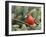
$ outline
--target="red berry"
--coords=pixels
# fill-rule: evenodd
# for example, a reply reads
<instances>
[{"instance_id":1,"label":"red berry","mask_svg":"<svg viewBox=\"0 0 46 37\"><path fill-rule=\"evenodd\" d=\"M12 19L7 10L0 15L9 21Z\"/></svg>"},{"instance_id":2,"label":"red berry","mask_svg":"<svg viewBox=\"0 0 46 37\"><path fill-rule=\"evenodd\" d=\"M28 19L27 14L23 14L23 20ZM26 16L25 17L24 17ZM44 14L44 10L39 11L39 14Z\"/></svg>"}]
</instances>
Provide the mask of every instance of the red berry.
<instances>
[{"instance_id":1,"label":"red berry","mask_svg":"<svg viewBox=\"0 0 46 37\"><path fill-rule=\"evenodd\" d=\"M34 18L30 15L28 15L25 20L25 22L29 24L29 25L33 25L35 22L34 23Z\"/></svg>"}]
</instances>

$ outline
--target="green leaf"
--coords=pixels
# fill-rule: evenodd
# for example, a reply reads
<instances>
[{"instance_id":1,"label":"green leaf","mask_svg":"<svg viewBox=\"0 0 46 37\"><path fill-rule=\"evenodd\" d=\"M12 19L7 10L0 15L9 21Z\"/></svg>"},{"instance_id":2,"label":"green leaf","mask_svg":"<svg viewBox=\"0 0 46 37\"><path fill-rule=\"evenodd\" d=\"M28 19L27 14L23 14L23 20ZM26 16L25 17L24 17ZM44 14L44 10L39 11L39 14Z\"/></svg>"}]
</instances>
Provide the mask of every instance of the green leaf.
<instances>
[{"instance_id":1,"label":"green leaf","mask_svg":"<svg viewBox=\"0 0 46 37\"><path fill-rule=\"evenodd\" d=\"M27 28L25 24L22 24L21 30L22 29L23 30L27 30Z\"/></svg>"},{"instance_id":2,"label":"green leaf","mask_svg":"<svg viewBox=\"0 0 46 37\"><path fill-rule=\"evenodd\" d=\"M35 28L36 30L40 30L41 28L41 23L39 23Z\"/></svg>"}]
</instances>

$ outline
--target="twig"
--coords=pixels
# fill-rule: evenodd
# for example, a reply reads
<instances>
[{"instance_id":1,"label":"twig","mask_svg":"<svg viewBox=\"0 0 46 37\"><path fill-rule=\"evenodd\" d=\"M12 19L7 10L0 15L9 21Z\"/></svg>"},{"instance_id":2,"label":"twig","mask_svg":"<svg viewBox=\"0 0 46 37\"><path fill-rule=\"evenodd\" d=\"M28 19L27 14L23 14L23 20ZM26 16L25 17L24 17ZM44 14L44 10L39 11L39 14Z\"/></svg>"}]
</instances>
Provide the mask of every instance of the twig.
<instances>
[{"instance_id":1,"label":"twig","mask_svg":"<svg viewBox=\"0 0 46 37\"><path fill-rule=\"evenodd\" d=\"M14 19L14 20L24 24L28 25L28 23L26 23L20 20L16 19Z\"/></svg>"}]
</instances>

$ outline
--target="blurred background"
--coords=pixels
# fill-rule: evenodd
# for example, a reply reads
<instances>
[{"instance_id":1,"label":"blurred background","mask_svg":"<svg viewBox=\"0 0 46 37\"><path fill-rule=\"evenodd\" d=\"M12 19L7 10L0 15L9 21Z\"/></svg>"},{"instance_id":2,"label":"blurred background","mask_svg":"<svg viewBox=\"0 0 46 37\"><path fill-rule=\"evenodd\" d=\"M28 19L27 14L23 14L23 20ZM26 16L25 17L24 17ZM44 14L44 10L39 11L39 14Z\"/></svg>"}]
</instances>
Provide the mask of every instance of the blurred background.
<instances>
[{"instance_id":1,"label":"blurred background","mask_svg":"<svg viewBox=\"0 0 46 37\"><path fill-rule=\"evenodd\" d=\"M14 6L13 4L11 11L12 9L12 16L11 14L12 18L11 16L12 20L12 31L18 31L31 30L37 30L41 29L41 7L37 7L27 6ZM31 13L32 17L36 19L37 21L37 22L36 26L32 28L31 26L26 25L25 20L24 22L25 16L29 13Z\"/></svg>"}]
</instances>

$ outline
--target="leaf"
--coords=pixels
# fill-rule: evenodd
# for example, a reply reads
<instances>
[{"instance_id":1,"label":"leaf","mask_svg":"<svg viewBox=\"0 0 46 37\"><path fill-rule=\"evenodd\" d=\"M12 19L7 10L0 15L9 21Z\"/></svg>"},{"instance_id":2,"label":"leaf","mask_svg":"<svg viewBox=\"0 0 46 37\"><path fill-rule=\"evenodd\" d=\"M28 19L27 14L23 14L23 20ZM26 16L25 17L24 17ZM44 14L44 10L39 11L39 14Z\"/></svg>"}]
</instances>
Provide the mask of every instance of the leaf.
<instances>
[{"instance_id":1,"label":"leaf","mask_svg":"<svg viewBox=\"0 0 46 37\"><path fill-rule=\"evenodd\" d=\"M39 23L35 28L36 30L40 30L41 28L41 23Z\"/></svg>"},{"instance_id":2,"label":"leaf","mask_svg":"<svg viewBox=\"0 0 46 37\"><path fill-rule=\"evenodd\" d=\"M22 24L21 30L22 29L23 30L27 30L27 28L25 24Z\"/></svg>"}]
</instances>

